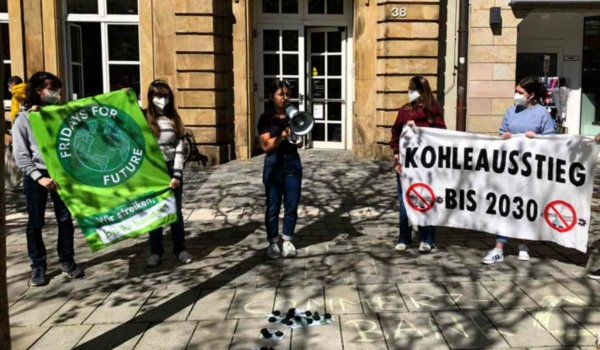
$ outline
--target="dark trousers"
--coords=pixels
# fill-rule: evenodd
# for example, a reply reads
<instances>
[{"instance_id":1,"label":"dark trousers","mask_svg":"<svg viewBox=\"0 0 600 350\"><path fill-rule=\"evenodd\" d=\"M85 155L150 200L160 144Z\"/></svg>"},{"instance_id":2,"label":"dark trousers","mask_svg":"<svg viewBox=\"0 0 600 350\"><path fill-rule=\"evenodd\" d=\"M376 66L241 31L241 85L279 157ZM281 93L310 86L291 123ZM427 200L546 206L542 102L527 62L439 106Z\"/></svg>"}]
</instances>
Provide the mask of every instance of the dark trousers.
<instances>
[{"instance_id":1,"label":"dark trousers","mask_svg":"<svg viewBox=\"0 0 600 350\"><path fill-rule=\"evenodd\" d=\"M400 209L399 217L400 231L398 242L409 245L412 243L412 230L409 222L405 205L402 196L402 189L401 185L400 176L396 174L397 180L397 190ZM435 228L432 226L419 226L418 229L419 236L422 243L433 244L435 243Z\"/></svg>"},{"instance_id":2,"label":"dark trousers","mask_svg":"<svg viewBox=\"0 0 600 350\"><path fill-rule=\"evenodd\" d=\"M173 253L177 256L186 249L185 245L184 226L182 211L183 183L183 179L181 179L179 187L173 190L175 196L178 220L170 225L171 231L171 236L173 244ZM164 254L163 235L163 229L162 227L149 232L150 239L151 253L161 256ZM167 162L167 167L172 178L173 175L173 170L174 162Z\"/></svg>"},{"instance_id":3,"label":"dark trousers","mask_svg":"<svg viewBox=\"0 0 600 350\"><path fill-rule=\"evenodd\" d=\"M264 164L263 181L266 192L266 209L265 220L268 242L275 243L279 240L278 227L279 216L282 202L283 201L285 213L284 212L283 235L284 239L291 240L293 236L298 216L298 207L301 195L302 167L299 154L286 155L273 153L266 156Z\"/></svg>"},{"instance_id":4,"label":"dark trousers","mask_svg":"<svg viewBox=\"0 0 600 350\"><path fill-rule=\"evenodd\" d=\"M39 268L47 269L46 258L47 254L42 235L42 230L45 224L45 212L49 192L50 197L54 205L55 216L58 224L58 230L57 251L60 263L72 263L74 260L74 229L71 214L57 192L50 192L27 175L23 181L28 215L27 232L27 247L32 269ZM47 171L40 171L44 177L50 177Z\"/></svg>"}]
</instances>

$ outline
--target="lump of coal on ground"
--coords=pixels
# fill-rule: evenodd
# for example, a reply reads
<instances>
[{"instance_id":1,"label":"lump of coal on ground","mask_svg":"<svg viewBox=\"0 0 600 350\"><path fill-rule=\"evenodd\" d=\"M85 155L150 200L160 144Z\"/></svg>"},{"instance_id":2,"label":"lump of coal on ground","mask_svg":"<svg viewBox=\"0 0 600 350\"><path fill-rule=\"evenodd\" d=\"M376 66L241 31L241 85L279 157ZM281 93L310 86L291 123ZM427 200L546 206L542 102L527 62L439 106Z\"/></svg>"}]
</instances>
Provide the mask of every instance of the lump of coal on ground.
<instances>
[{"instance_id":1,"label":"lump of coal on ground","mask_svg":"<svg viewBox=\"0 0 600 350\"><path fill-rule=\"evenodd\" d=\"M289 315L290 314L294 314L295 316L295 313L296 309L294 308L292 308L288 310Z\"/></svg>"},{"instance_id":2,"label":"lump of coal on ground","mask_svg":"<svg viewBox=\"0 0 600 350\"><path fill-rule=\"evenodd\" d=\"M299 322L303 319L299 316L295 316L294 319L295 320Z\"/></svg>"},{"instance_id":3,"label":"lump of coal on ground","mask_svg":"<svg viewBox=\"0 0 600 350\"><path fill-rule=\"evenodd\" d=\"M284 334L283 332L279 331L278 331L274 334L278 337L282 337Z\"/></svg>"},{"instance_id":4,"label":"lump of coal on ground","mask_svg":"<svg viewBox=\"0 0 600 350\"><path fill-rule=\"evenodd\" d=\"M332 318L331 314L327 313L325 313L324 318L327 319L331 319Z\"/></svg>"},{"instance_id":5,"label":"lump of coal on ground","mask_svg":"<svg viewBox=\"0 0 600 350\"><path fill-rule=\"evenodd\" d=\"M272 335L266 328L262 328L264 329L261 329L261 334L262 334L264 338L269 339L273 336Z\"/></svg>"},{"instance_id":6,"label":"lump of coal on ground","mask_svg":"<svg viewBox=\"0 0 600 350\"><path fill-rule=\"evenodd\" d=\"M274 310L272 314L275 316L277 316L281 315L281 312L278 310Z\"/></svg>"},{"instance_id":7,"label":"lump of coal on ground","mask_svg":"<svg viewBox=\"0 0 600 350\"><path fill-rule=\"evenodd\" d=\"M273 323L277 321L278 320L274 317L271 317L267 320L272 323Z\"/></svg>"},{"instance_id":8,"label":"lump of coal on ground","mask_svg":"<svg viewBox=\"0 0 600 350\"><path fill-rule=\"evenodd\" d=\"M310 311L306 311L305 314L308 318L309 317L313 315L312 314Z\"/></svg>"},{"instance_id":9,"label":"lump of coal on ground","mask_svg":"<svg viewBox=\"0 0 600 350\"><path fill-rule=\"evenodd\" d=\"M319 312L314 312L314 316L319 316L320 315Z\"/></svg>"},{"instance_id":10,"label":"lump of coal on ground","mask_svg":"<svg viewBox=\"0 0 600 350\"><path fill-rule=\"evenodd\" d=\"M285 323L286 325L291 326L294 324L292 321L287 321L287 323Z\"/></svg>"},{"instance_id":11,"label":"lump of coal on ground","mask_svg":"<svg viewBox=\"0 0 600 350\"><path fill-rule=\"evenodd\" d=\"M309 324L309 325L313 323L313 319L307 319L306 322L307 320L307 324Z\"/></svg>"},{"instance_id":12,"label":"lump of coal on ground","mask_svg":"<svg viewBox=\"0 0 600 350\"><path fill-rule=\"evenodd\" d=\"M312 318L316 321L318 321L322 318L320 316L316 315Z\"/></svg>"}]
</instances>

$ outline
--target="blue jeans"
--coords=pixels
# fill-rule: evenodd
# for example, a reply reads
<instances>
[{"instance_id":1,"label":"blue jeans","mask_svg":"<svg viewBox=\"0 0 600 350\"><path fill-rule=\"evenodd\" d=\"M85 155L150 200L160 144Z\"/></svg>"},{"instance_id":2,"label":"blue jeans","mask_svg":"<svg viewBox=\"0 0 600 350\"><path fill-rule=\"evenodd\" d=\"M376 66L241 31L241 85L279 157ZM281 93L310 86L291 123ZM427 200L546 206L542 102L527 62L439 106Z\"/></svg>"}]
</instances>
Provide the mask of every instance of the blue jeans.
<instances>
[{"instance_id":1,"label":"blue jeans","mask_svg":"<svg viewBox=\"0 0 600 350\"><path fill-rule=\"evenodd\" d=\"M279 215L283 198L285 211L283 229L283 238L287 240L291 240L293 236L298 216L298 207L301 193L302 171L302 167L299 155L294 153L290 155L273 153L266 155L264 163L263 180L266 192L266 207L265 220L268 242L275 243L279 241L278 227Z\"/></svg>"},{"instance_id":2,"label":"blue jeans","mask_svg":"<svg viewBox=\"0 0 600 350\"><path fill-rule=\"evenodd\" d=\"M45 224L45 212L49 191L28 176L25 176L23 182L28 216L28 220L26 232L28 255L32 262L31 269L40 268L46 269L46 249L42 235L42 230ZM60 264L74 262L74 229L71 214L57 192L50 192L50 197L54 205L55 216L58 224L58 230L57 251ZM44 177L50 177L47 171L40 170Z\"/></svg>"},{"instance_id":3,"label":"blue jeans","mask_svg":"<svg viewBox=\"0 0 600 350\"><path fill-rule=\"evenodd\" d=\"M398 243L401 243L409 245L412 243L412 232L411 227L409 223L406 208L402 196L402 189L401 185L400 176L396 174L397 180L397 191L400 208L399 219L400 228L400 232L398 240ZM418 229L419 236L422 243L433 244L435 243L435 228L432 226L419 226Z\"/></svg>"},{"instance_id":4,"label":"blue jeans","mask_svg":"<svg viewBox=\"0 0 600 350\"><path fill-rule=\"evenodd\" d=\"M178 221L170 225L171 231L171 237L173 244L173 253L177 256L186 249L185 245L184 226L182 211L183 181L183 179L181 179L179 187L173 190L176 201L176 205ZM152 254L156 254L162 257L164 253L163 238L163 229L162 227L149 232L149 237ZM174 162L167 162L167 167L172 178L173 175L173 170Z\"/></svg>"},{"instance_id":5,"label":"blue jeans","mask_svg":"<svg viewBox=\"0 0 600 350\"><path fill-rule=\"evenodd\" d=\"M508 241L508 237L499 235L496 236L496 241L497 243L501 243L506 244Z\"/></svg>"}]
</instances>

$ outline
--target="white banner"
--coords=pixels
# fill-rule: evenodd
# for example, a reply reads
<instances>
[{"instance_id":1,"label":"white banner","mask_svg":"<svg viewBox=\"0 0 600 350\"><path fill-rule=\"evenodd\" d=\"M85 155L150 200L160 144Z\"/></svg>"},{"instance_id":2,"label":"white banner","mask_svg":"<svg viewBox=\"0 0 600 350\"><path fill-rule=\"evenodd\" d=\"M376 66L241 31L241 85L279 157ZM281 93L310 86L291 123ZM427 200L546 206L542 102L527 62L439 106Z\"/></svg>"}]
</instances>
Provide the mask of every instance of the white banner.
<instances>
[{"instance_id":1,"label":"white banner","mask_svg":"<svg viewBox=\"0 0 600 350\"><path fill-rule=\"evenodd\" d=\"M586 253L591 212L591 201L596 160L600 147L590 138L566 135L538 136L531 140L522 135L516 135L508 140L488 136L429 128L406 127L400 140L403 197L411 224L453 227L477 230L519 239L551 241Z\"/></svg>"}]
</instances>

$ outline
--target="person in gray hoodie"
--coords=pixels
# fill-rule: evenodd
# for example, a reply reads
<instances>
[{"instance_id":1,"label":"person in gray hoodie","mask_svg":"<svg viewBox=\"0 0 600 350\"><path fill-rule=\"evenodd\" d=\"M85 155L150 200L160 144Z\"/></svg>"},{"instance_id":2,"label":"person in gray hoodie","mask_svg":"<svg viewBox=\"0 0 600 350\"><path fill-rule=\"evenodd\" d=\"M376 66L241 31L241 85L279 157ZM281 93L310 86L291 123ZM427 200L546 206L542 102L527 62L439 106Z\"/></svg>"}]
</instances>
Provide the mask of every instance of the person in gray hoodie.
<instances>
[{"instance_id":1,"label":"person in gray hoodie","mask_svg":"<svg viewBox=\"0 0 600 350\"><path fill-rule=\"evenodd\" d=\"M22 171L24 175L23 185L25 194L28 216L28 220L26 233L28 254L31 261L32 275L30 281L30 286L39 286L47 284L46 275L46 249L41 232L45 223L45 212L49 193L53 202L55 215L58 223L58 232L57 249L61 271L69 278L78 278L84 276L84 271L74 262L74 229L71 214L57 192L60 187L50 176L43 160L31 128L28 111L37 110L42 106L57 104L60 100L60 91L62 84L59 78L49 72L37 72L28 81L25 102L21 111L16 117L12 132L14 153L16 164Z\"/></svg>"}]
</instances>

